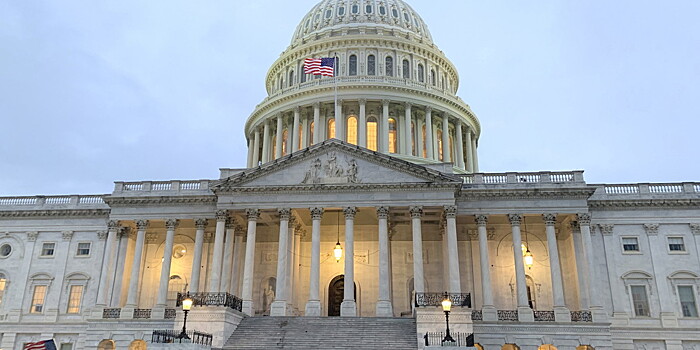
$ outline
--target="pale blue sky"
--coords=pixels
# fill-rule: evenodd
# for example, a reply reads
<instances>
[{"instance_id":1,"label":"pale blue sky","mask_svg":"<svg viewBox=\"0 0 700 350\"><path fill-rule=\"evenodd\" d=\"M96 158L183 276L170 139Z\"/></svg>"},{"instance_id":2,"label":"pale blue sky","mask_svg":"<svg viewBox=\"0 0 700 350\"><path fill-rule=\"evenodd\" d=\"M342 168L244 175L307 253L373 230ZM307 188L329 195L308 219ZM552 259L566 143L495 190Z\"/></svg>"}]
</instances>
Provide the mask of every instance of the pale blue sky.
<instances>
[{"instance_id":1,"label":"pale blue sky","mask_svg":"<svg viewBox=\"0 0 700 350\"><path fill-rule=\"evenodd\" d=\"M109 193L115 181L217 178L219 167L244 167L247 155L242 126L253 108L265 97L264 78L270 65L288 45L294 28L316 0L220 1L74 1L0 0L0 196L46 194ZM488 172L584 169L588 183L700 181L698 160L700 121L700 1L481 1L407 0L428 24L435 42L460 71L459 95L471 106L483 124L479 150L481 170Z\"/></svg>"}]
</instances>

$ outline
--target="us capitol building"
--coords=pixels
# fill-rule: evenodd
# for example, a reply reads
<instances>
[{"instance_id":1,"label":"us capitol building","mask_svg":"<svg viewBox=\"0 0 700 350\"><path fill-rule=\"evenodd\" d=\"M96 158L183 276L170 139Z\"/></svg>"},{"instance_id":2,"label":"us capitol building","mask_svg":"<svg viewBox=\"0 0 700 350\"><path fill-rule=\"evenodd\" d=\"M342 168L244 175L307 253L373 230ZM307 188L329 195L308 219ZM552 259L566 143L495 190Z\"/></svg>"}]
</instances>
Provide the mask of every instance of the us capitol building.
<instances>
[{"instance_id":1,"label":"us capitol building","mask_svg":"<svg viewBox=\"0 0 700 350\"><path fill-rule=\"evenodd\" d=\"M253 327L261 344L272 335L264 330L272 323L277 329L293 322L380 322L410 327L407 337L414 349L425 347L424 334L446 329L439 302L446 291L454 301L449 323L454 332L474 333L478 349L700 349L698 302L700 288L700 183L586 184L583 171L482 173L479 168L478 149L482 126L470 106L456 95L460 81L455 67L435 45L425 22L403 0L323 0L301 19L289 45L264 77L268 96L255 107L244 128L248 151L246 168L221 169L220 179L116 182L111 194L0 197L0 349L21 349L24 343L54 338L59 349L158 349L153 330L179 330L184 320L177 293L197 295L186 327L213 335L212 348L239 349L248 337L242 332ZM303 59L338 56L336 78L303 74ZM336 329L329 327L316 330L331 337Z\"/></svg>"}]
</instances>

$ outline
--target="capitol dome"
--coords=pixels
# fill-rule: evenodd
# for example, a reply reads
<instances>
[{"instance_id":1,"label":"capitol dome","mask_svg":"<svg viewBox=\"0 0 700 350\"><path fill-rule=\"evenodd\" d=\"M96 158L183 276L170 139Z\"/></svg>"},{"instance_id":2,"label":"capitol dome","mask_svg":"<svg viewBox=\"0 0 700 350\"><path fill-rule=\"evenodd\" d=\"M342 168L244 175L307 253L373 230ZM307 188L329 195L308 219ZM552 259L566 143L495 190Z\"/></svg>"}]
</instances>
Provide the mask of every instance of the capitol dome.
<instances>
[{"instance_id":1,"label":"capitol dome","mask_svg":"<svg viewBox=\"0 0 700 350\"><path fill-rule=\"evenodd\" d=\"M434 43L425 21L403 0L322 0L304 16L293 34L290 44L268 70L265 83L268 96L257 106L246 122L245 133L249 147L248 166L253 167L272 161L332 138L419 164L451 164L455 173L478 172L477 146L481 130L478 118L457 94L459 78L456 68ZM335 58L335 77L304 74L304 59Z\"/></svg>"}]
</instances>

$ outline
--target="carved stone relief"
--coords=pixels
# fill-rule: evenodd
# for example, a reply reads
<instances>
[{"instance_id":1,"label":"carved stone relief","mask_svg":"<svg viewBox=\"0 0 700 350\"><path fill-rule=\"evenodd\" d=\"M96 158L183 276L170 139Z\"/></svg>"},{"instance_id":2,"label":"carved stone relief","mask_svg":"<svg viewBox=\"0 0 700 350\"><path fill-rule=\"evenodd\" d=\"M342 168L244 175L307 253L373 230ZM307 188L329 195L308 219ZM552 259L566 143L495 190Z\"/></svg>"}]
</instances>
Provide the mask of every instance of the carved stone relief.
<instances>
[{"instance_id":1,"label":"carved stone relief","mask_svg":"<svg viewBox=\"0 0 700 350\"><path fill-rule=\"evenodd\" d=\"M358 172L358 168L356 160L352 158L344 157L343 162L339 160L335 152L329 152L327 155L314 159L311 163L308 170L306 171L305 176L301 183L304 184L332 184L359 183ZM325 157L325 160L320 159Z\"/></svg>"}]
</instances>

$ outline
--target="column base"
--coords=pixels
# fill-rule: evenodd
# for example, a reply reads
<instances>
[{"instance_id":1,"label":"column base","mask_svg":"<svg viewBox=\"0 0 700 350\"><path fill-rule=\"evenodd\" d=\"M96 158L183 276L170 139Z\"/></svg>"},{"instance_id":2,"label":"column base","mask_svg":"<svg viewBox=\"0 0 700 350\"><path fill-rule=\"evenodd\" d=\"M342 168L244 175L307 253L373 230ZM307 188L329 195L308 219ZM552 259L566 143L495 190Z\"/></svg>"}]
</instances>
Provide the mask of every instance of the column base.
<instances>
[{"instance_id":1,"label":"column base","mask_svg":"<svg viewBox=\"0 0 700 350\"><path fill-rule=\"evenodd\" d=\"M106 307L103 305L96 305L96 306L92 308L91 312L92 316L92 318L101 319L103 318L103 314L104 310Z\"/></svg>"},{"instance_id":2,"label":"column base","mask_svg":"<svg viewBox=\"0 0 700 350\"><path fill-rule=\"evenodd\" d=\"M309 300L306 305L305 308L305 316L321 316L321 305L319 300Z\"/></svg>"},{"instance_id":3,"label":"column base","mask_svg":"<svg viewBox=\"0 0 700 350\"><path fill-rule=\"evenodd\" d=\"M673 313L663 312L662 311L660 315L662 326L665 328L676 328L680 325L678 325L678 320L677 316Z\"/></svg>"},{"instance_id":4,"label":"column base","mask_svg":"<svg viewBox=\"0 0 700 350\"><path fill-rule=\"evenodd\" d=\"M253 301L251 300L243 300L242 305L242 312L249 316L254 316Z\"/></svg>"},{"instance_id":5,"label":"column base","mask_svg":"<svg viewBox=\"0 0 700 350\"><path fill-rule=\"evenodd\" d=\"M571 313L569 309L565 307L554 307L555 321L558 322L571 322Z\"/></svg>"},{"instance_id":6,"label":"column base","mask_svg":"<svg viewBox=\"0 0 700 350\"><path fill-rule=\"evenodd\" d=\"M341 303L341 307L340 314L341 317L355 317L357 316L356 303L354 300L346 300Z\"/></svg>"},{"instance_id":7,"label":"column base","mask_svg":"<svg viewBox=\"0 0 700 350\"><path fill-rule=\"evenodd\" d=\"M287 316L287 302L283 300L276 300L272 302L270 309L270 316Z\"/></svg>"},{"instance_id":8,"label":"column base","mask_svg":"<svg viewBox=\"0 0 700 350\"><path fill-rule=\"evenodd\" d=\"M157 305L152 309L151 314L151 319L165 319L165 307L160 305Z\"/></svg>"},{"instance_id":9,"label":"column base","mask_svg":"<svg viewBox=\"0 0 700 350\"><path fill-rule=\"evenodd\" d=\"M376 305L376 317L392 317L394 316L392 303L389 301L378 301Z\"/></svg>"},{"instance_id":10,"label":"column base","mask_svg":"<svg viewBox=\"0 0 700 350\"><path fill-rule=\"evenodd\" d=\"M125 307L121 309L120 318L121 319L133 319L133 315L135 308L136 307L129 306L125 306Z\"/></svg>"},{"instance_id":11,"label":"column base","mask_svg":"<svg viewBox=\"0 0 700 350\"><path fill-rule=\"evenodd\" d=\"M591 306L590 309L592 317L593 322L600 323L606 323L610 321L607 313L603 307L599 306Z\"/></svg>"},{"instance_id":12,"label":"column base","mask_svg":"<svg viewBox=\"0 0 700 350\"><path fill-rule=\"evenodd\" d=\"M497 310L494 306L490 305L491 306L483 306L482 309L482 320L485 321L498 321L498 315Z\"/></svg>"},{"instance_id":13,"label":"column base","mask_svg":"<svg viewBox=\"0 0 700 350\"><path fill-rule=\"evenodd\" d=\"M521 322L534 322L534 313L532 309L527 306L519 306L517 310L518 310L518 321Z\"/></svg>"}]
</instances>

